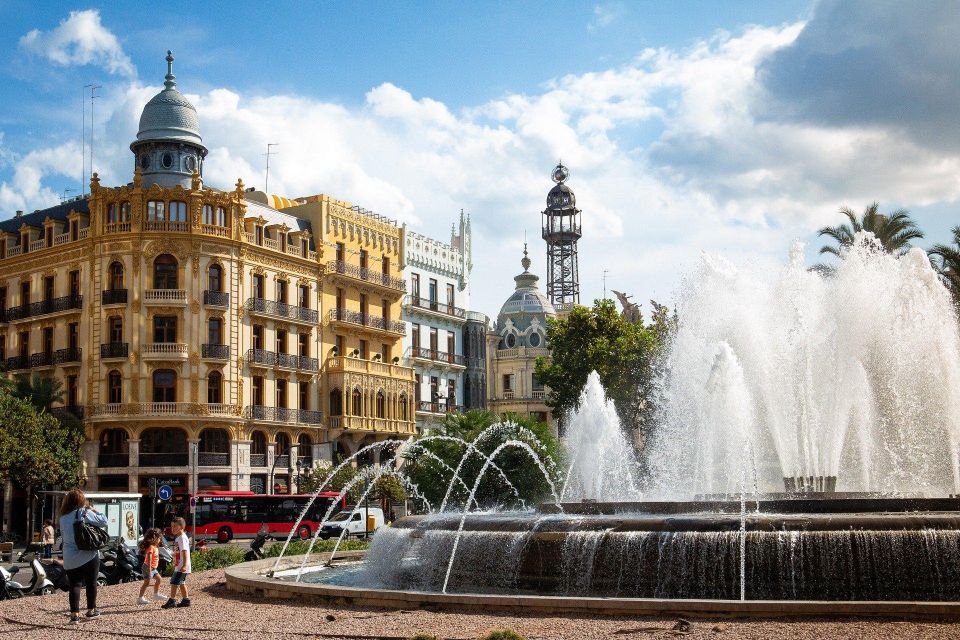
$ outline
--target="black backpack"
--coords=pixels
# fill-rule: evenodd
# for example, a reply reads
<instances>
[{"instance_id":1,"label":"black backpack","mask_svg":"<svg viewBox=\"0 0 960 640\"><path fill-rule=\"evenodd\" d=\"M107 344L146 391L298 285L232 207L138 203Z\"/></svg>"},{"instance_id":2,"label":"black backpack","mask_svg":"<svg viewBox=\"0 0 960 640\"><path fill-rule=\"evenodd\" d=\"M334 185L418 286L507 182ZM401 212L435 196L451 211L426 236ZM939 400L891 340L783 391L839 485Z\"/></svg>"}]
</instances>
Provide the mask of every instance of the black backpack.
<instances>
[{"instance_id":1,"label":"black backpack","mask_svg":"<svg viewBox=\"0 0 960 640\"><path fill-rule=\"evenodd\" d=\"M106 529L95 525L85 520L85 509L78 509L75 521L73 525L75 542L78 549L86 551L95 551L106 545L109 539Z\"/></svg>"}]
</instances>

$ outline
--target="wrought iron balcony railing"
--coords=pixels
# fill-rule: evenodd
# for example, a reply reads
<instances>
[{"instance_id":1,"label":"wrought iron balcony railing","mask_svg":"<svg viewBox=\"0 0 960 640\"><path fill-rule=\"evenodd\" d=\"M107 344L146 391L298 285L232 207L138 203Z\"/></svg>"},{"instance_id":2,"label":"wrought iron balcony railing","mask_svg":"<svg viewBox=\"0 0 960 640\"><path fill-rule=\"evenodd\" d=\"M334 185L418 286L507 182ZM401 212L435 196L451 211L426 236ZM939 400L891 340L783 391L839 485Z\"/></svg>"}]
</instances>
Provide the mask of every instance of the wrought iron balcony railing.
<instances>
[{"instance_id":1,"label":"wrought iron balcony railing","mask_svg":"<svg viewBox=\"0 0 960 640\"><path fill-rule=\"evenodd\" d=\"M342 309L333 308L329 312L328 317L331 322L344 322L356 325L365 326L393 333L405 334L406 330L405 323L401 321L395 321L388 318Z\"/></svg>"},{"instance_id":2,"label":"wrought iron balcony railing","mask_svg":"<svg viewBox=\"0 0 960 640\"><path fill-rule=\"evenodd\" d=\"M70 295L32 303L9 308L6 312L6 316L8 321L18 320L30 317L35 317L43 315L82 308L82 295Z\"/></svg>"},{"instance_id":3,"label":"wrought iron balcony railing","mask_svg":"<svg viewBox=\"0 0 960 640\"><path fill-rule=\"evenodd\" d=\"M198 452L198 466L230 466L230 452Z\"/></svg>"},{"instance_id":4,"label":"wrought iron balcony railing","mask_svg":"<svg viewBox=\"0 0 960 640\"><path fill-rule=\"evenodd\" d=\"M466 319L466 310L462 308L439 302L436 300L427 299L417 295L411 295L406 297L404 301L407 305L460 319Z\"/></svg>"},{"instance_id":5,"label":"wrought iron balcony railing","mask_svg":"<svg viewBox=\"0 0 960 640\"><path fill-rule=\"evenodd\" d=\"M406 284L405 280L378 271L363 267L343 261L338 260L329 263L329 269L334 272L340 274L347 275L354 278L381 285L385 287L399 291L406 291Z\"/></svg>"},{"instance_id":6,"label":"wrought iron balcony railing","mask_svg":"<svg viewBox=\"0 0 960 640\"><path fill-rule=\"evenodd\" d=\"M102 291L102 305L126 304L128 301L128 289L111 289Z\"/></svg>"},{"instance_id":7,"label":"wrought iron balcony railing","mask_svg":"<svg viewBox=\"0 0 960 640\"><path fill-rule=\"evenodd\" d=\"M29 369L30 367L30 357L27 355L19 355L17 356L13 356L6 359L5 367L7 371L11 371Z\"/></svg>"},{"instance_id":8,"label":"wrought iron balcony railing","mask_svg":"<svg viewBox=\"0 0 960 640\"><path fill-rule=\"evenodd\" d=\"M129 354L129 344L125 342L112 342L110 343L104 343L100 345L100 355L101 359L127 358Z\"/></svg>"},{"instance_id":9,"label":"wrought iron balcony railing","mask_svg":"<svg viewBox=\"0 0 960 640\"><path fill-rule=\"evenodd\" d=\"M246 309L252 313L267 315L274 317L306 322L314 324L319 321L319 315L318 311L308 308L260 298L249 298L245 304Z\"/></svg>"},{"instance_id":10,"label":"wrought iron balcony railing","mask_svg":"<svg viewBox=\"0 0 960 640\"><path fill-rule=\"evenodd\" d=\"M203 297L203 304L209 306L223 307L225 308L229 307L230 294L227 292L219 291L205 290Z\"/></svg>"},{"instance_id":11,"label":"wrought iron balcony railing","mask_svg":"<svg viewBox=\"0 0 960 640\"><path fill-rule=\"evenodd\" d=\"M230 354L230 345L214 344L202 344L201 353L202 358L222 360L229 360Z\"/></svg>"},{"instance_id":12,"label":"wrought iron balcony railing","mask_svg":"<svg viewBox=\"0 0 960 640\"><path fill-rule=\"evenodd\" d=\"M318 371L318 359L293 354L272 352L260 349L249 349L246 355L246 359L248 363L256 365L273 366L290 369L297 369L309 371Z\"/></svg>"},{"instance_id":13,"label":"wrought iron balcony railing","mask_svg":"<svg viewBox=\"0 0 960 640\"><path fill-rule=\"evenodd\" d=\"M266 467L266 454L259 453L251 453L250 456L250 466L259 468Z\"/></svg>"},{"instance_id":14,"label":"wrought iron balcony railing","mask_svg":"<svg viewBox=\"0 0 960 640\"><path fill-rule=\"evenodd\" d=\"M433 349L421 347L411 347L411 356L415 358L424 359L444 363L452 364L460 366L464 366L466 361L463 355L450 353Z\"/></svg>"},{"instance_id":15,"label":"wrought iron balcony railing","mask_svg":"<svg viewBox=\"0 0 960 640\"><path fill-rule=\"evenodd\" d=\"M30 359L30 367L41 367L81 361L82 352L81 348L73 347L47 352L33 353Z\"/></svg>"}]
</instances>

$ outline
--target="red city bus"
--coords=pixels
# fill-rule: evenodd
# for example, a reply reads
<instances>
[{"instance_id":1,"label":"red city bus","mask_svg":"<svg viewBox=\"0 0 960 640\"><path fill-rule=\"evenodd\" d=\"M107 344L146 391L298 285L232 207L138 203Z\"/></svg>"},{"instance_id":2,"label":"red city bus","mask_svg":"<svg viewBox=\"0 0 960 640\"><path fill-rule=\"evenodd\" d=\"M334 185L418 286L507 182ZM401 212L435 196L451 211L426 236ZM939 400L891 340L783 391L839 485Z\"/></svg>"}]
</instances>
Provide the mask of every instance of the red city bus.
<instances>
[{"instance_id":1,"label":"red city bus","mask_svg":"<svg viewBox=\"0 0 960 640\"><path fill-rule=\"evenodd\" d=\"M204 536L215 537L218 543L225 543L235 538L253 538L264 524L271 534L288 535L312 495L306 494L266 495L243 491L212 491L191 495L196 501L196 530L193 537ZM337 498L340 492L333 491L320 493L298 528L297 535L303 540L314 534L320 525L320 520ZM187 523L187 534L192 532L193 517L188 508L181 508L182 513L174 513L172 509L167 512L165 533L170 535L169 520L178 515L184 517ZM346 498L341 498L332 513L336 513L346 506Z\"/></svg>"}]
</instances>

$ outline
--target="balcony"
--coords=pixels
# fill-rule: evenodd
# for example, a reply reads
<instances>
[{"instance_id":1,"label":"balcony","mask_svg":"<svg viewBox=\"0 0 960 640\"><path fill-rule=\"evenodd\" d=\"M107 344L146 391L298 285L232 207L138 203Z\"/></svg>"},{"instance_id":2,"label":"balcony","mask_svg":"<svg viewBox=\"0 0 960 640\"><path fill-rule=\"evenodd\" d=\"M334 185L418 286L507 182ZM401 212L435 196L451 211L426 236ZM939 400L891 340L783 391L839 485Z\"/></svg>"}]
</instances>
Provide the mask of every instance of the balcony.
<instances>
[{"instance_id":1,"label":"balcony","mask_svg":"<svg viewBox=\"0 0 960 640\"><path fill-rule=\"evenodd\" d=\"M409 295L404 300L404 305L412 312L419 311L441 316L454 320L466 320L466 310L462 308L439 302L435 300L426 299L416 295Z\"/></svg>"},{"instance_id":2,"label":"balcony","mask_svg":"<svg viewBox=\"0 0 960 640\"><path fill-rule=\"evenodd\" d=\"M358 431L384 433L416 434L416 423L412 421L386 418L377 418L366 416L345 416L333 416L328 418L328 428L349 431Z\"/></svg>"},{"instance_id":3,"label":"balcony","mask_svg":"<svg viewBox=\"0 0 960 640\"><path fill-rule=\"evenodd\" d=\"M121 468L129 466L129 454L125 452L112 453L108 452L100 452L98 455L97 466L101 468Z\"/></svg>"},{"instance_id":4,"label":"balcony","mask_svg":"<svg viewBox=\"0 0 960 640\"><path fill-rule=\"evenodd\" d=\"M288 469L290 464L290 457L288 453L283 455L276 455L274 459L274 467L280 469Z\"/></svg>"},{"instance_id":5,"label":"balcony","mask_svg":"<svg viewBox=\"0 0 960 640\"><path fill-rule=\"evenodd\" d=\"M198 452L198 465L204 467L223 467L230 466L230 452Z\"/></svg>"},{"instance_id":6,"label":"balcony","mask_svg":"<svg viewBox=\"0 0 960 640\"><path fill-rule=\"evenodd\" d=\"M309 410L305 409L300 409L298 412L298 422L304 424L321 424L322 419L322 415L320 411Z\"/></svg>"},{"instance_id":7,"label":"balcony","mask_svg":"<svg viewBox=\"0 0 960 640\"><path fill-rule=\"evenodd\" d=\"M35 368L75 362L81 362L81 349L75 347L73 348L67 348L54 351L35 353L30 356L30 367Z\"/></svg>"},{"instance_id":8,"label":"balcony","mask_svg":"<svg viewBox=\"0 0 960 640\"><path fill-rule=\"evenodd\" d=\"M202 344L201 349L201 356L206 359L225 360L229 360L230 356L230 345L212 344Z\"/></svg>"},{"instance_id":9,"label":"balcony","mask_svg":"<svg viewBox=\"0 0 960 640\"><path fill-rule=\"evenodd\" d=\"M250 466L260 468L266 467L266 454L260 453L250 453Z\"/></svg>"},{"instance_id":10,"label":"balcony","mask_svg":"<svg viewBox=\"0 0 960 640\"><path fill-rule=\"evenodd\" d=\"M128 220L124 222L117 222L107 223L105 226L105 234L122 233L128 233L131 229L131 224Z\"/></svg>"},{"instance_id":11,"label":"balcony","mask_svg":"<svg viewBox=\"0 0 960 640\"><path fill-rule=\"evenodd\" d=\"M293 354L272 352L260 349L249 349L246 353L246 361L251 366L275 367L289 369L308 371L318 371L319 368L317 359Z\"/></svg>"},{"instance_id":12,"label":"balcony","mask_svg":"<svg viewBox=\"0 0 960 640\"><path fill-rule=\"evenodd\" d=\"M112 289L102 291L102 306L112 305L127 304L128 300L128 289Z\"/></svg>"},{"instance_id":13,"label":"balcony","mask_svg":"<svg viewBox=\"0 0 960 640\"><path fill-rule=\"evenodd\" d=\"M304 307L292 305L285 303L268 300L261 298L249 298L245 304L245 308L253 315L259 315L307 323L312 324L316 324L319 320L319 315L318 311Z\"/></svg>"},{"instance_id":14,"label":"balcony","mask_svg":"<svg viewBox=\"0 0 960 640\"><path fill-rule=\"evenodd\" d=\"M188 352L187 344L183 343L151 343L143 346L143 355L148 356L181 357L186 357Z\"/></svg>"},{"instance_id":15,"label":"balcony","mask_svg":"<svg viewBox=\"0 0 960 640\"><path fill-rule=\"evenodd\" d=\"M129 351L129 345L125 342L119 342L115 343L105 343L100 345L100 355L101 359L124 359L128 357Z\"/></svg>"},{"instance_id":16,"label":"balcony","mask_svg":"<svg viewBox=\"0 0 960 640\"><path fill-rule=\"evenodd\" d=\"M330 322L341 322L356 326L361 326L370 328L374 330L395 334L404 335L406 332L406 327L404 322L348 310L347 309L330 309L328 316Z\"/></svg>"},{"instance_id":17,"label":"balcony","mask_svg":"<svg viewBox=\"0 0 960 640\"><path fill-rule=\"evenodd\" d=\"M33 353L30 359L30 368L37 368L49 366L53 366L53 351L49 352Z\"/></svg>"},{"instance_id":18,"label":"balcony","mask_svg":"<svg viewBox=\"0 0 960 640\"><path fill-rule=\"evenodd\" d=\"M151 231L178 232L185 232L189 231L189 223L184 221L173 221L149 220L144 223L144 231Z\"/></svg>"},{"instance_id":19,"label":"balcony","mask_svg":"<svg viewBox=\"0 0 960 640\"><path fill-rule=\"evenodd\" d=\"M415 371L409 367L342 356L338 356L327 359L325 369L327 373L362 373L398 379L415 380Z\"/></svg>"},{"instance_id":20,"label":"balcony","mask_svg":"<svg viewBox=\"0 0 960 640\"><path fill-rule=\"evenodd\" d=\"M9 308L6 312L6 317L7 321L14 321L34 317L67 311L78 310L82 308L82 295L71 295Z\"/></svg>"},{"instance_id":21,"label":"balcony","mask_svg":"<svg viewBox=\"0 0 960 640\"><path fill-rule=\"evenodd\" d=\"M141 452L139 455L139 466L144 467L183 467L189 465L189 454L186 452L164 453L153 453Z\"/></svg>"},{"instance_id":22,"label":"balcony","mask_svg":"<svg viewBox=\"0 0 960 640\"><path fill-rule=\"evenodd\" d=\"M144 291L144 300L146 304L186 305L187 300L186 290L180 289L148 289Z\"/></svg>"},{"instance_id":23,"label":"balcony","mask_svg":"<svg viewBox=\"0 0 960 640\"><path fill-rule=\"evenodd\" d=\"M149 402L145 403L116 403L91 405L91 417L143 416L141 417L192 416L212 416L231 417L236 415L236 409L234 405L218 403L160 402Z\"/></svg>"},{"instance_id":24,"label":"balcony","mask_svg":"<svg viewBox=\"0 0 960 640\"><path fill-rule=\"evenodd\" d=\"M228 292L205 290L203 296L203 305L210 306L228 308L229 306L230 295Z\"/></svg>"},{"instance_id":25,"label":"balcony","mask_svg":"<svg viewBox=\"0 0 960 640\"><path fill-rule=\"evenodd\" d=\"M429 348L419 347L411 347L410 354L413 359L426 360L435 363L447 364L459 367L464 367L466 363L464 355L458 354L454 354Z\"/></svg>"},{"instance_id":26,"label":"balcony","mask_svg":"<svg viewBox=\"0 0 960 640\"><path fill-rule=\"evenodd\" d=\"M462 412L464 408L463 405L452 405L445 402L440 402L418 401L417 404L416 411L421 413L442 414L458 412Z\"/></svg>"},{"instance_id":27,"label":"balcony","mask_svg":"<svg viewBox=\"0 0 960 640\"><path fill-rule=\"evenodd\" d=\"M271 407L259 405L246 406L245 413L245 417L249 419L275 422L292 423L297 422L297 410L283 407Z\"/></svg>"},{"instance_id":28,"label":"balcony","mask_svg":"<svg viewBox=\"0 0 960 640\"><path fill-rule=\"evenodd\" d=\"M230 228L224 226L205 224L201 224L201 231L203 234L226 238L230 238Z\"/></svg>"},{"instance_id":29,"label":"balcony","mask_svg":"<svg viewBox=\"0 0 960 640\"><path fill-rule=\"evenodd\" d=\"M522 346L505 349L497 349L496 354L498 359L538 357L543 356L548 358L551 354L550 349L543 347L526 347Z\"/></svg>"},{"instance_id":30,"label":"balcony","mask_svg":"<svg viewBox=\"0 0 960 640\"><path fill-rule=\"evenodd\" d=\"M355 280L359 280L381 286L397 292L406 292L406 284L405 280L374 270L340 260L329 262L326 269L328 273L338 274Z\"/></svg>"},{"instance_id":31,"label":"balcony","mask_svg":"<svg viewBox=\"0 0 960 640\"><path fill-rule=\"evenodd\" d=\"M5 367L7 371L25 370L30 368L30 356L26 355L18 355L20 356L7 357Z\"/></svg>"}]
</instances>

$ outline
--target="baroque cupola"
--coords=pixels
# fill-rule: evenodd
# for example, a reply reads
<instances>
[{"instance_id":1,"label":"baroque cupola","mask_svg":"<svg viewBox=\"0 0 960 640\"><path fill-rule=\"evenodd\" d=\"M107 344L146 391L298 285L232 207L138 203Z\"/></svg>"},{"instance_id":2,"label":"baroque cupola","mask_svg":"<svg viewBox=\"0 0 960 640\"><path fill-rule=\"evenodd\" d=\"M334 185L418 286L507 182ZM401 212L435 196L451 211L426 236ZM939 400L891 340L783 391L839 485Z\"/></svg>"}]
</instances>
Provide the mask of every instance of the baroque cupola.
<instances>
[{"instance_id":1,"label":"baroque cupola","mask_svg":"<svg viewBox=\"0 0 960 640\"><path fill-rule=\"evenodd\" d=\"M196 109L176 87L176 79L173 73L173 55L169 50L166 57L167 71L163 89L146 104L141 114L136 140L129 146L134 154L136 166L141 170L145 188L155 184L164 187L179 185L189 189L193 173L198 172L202 177L202 165L207 152L200 135L199 120Z\"/></svg>"}]
</instances>

